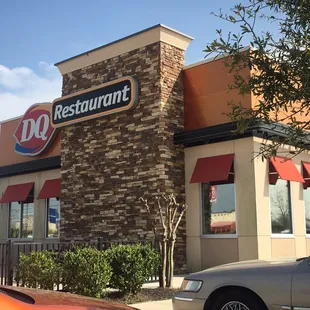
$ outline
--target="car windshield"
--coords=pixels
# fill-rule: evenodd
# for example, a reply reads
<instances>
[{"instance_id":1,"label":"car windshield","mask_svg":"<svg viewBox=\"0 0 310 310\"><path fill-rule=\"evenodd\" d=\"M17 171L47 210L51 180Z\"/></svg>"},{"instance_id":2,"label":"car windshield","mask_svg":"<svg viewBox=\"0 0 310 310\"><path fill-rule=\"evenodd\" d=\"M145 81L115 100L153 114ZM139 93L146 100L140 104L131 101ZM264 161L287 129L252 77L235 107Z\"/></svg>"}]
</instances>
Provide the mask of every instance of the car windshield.
<instances>
[{"instance_id":1,"label":"car windshield","mask_svg":"<svg viewBox=\"0 0 310 310\"><path fill-rule=\"evenodd\" d=\"M30 304L34 304L35 303L34 299L27 295L23 293L19 292L9 289L0 288L0 293L7 295L13 298L23 302L26 303Z\"/></svg>"},{"instance_id":2,"label":"car windshield","mask_svg":"<svg viewBox=\"0 0 310 310\"><path fill-rule=\"evenodd\" d=\"M296 259L297 262L302 261L305 259L310 257L310 256L307 256L303 257Z\"/></svg>"}]
</instances>

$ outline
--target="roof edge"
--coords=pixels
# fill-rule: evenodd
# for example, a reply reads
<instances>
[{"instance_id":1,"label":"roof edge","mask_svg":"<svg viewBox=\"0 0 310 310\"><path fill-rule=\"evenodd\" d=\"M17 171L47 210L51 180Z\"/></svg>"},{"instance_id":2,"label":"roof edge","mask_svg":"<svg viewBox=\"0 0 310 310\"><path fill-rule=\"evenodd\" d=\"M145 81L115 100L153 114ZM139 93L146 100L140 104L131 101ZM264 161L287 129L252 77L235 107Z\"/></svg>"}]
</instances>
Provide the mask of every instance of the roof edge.
<instances>
[{"instance_id":1,"label":"roof edge","mask_svg":"<svg viewBox=\"0 0 310 310\"><path fill-rule=\"evenodd\" d=\"M18 116L11 118L0 121L0 125L3 124L13 121L20 119L24 116L23 115L19 115L21 116Z\"/></svg>"},{"instance_id":2,"label":"roof edge","mask_svg":"<svg viewBox=\"0 0 310 310\"><path fill-rule=\"evenodd\" d=\"M237 124L233 122L221 124L203 128L180 132L175 133L173 136L173 140L175 145L182 145L185 147L189 147L207 144L210 144L222 141L233 140L253 136L271 140L275 137L282 138L287 138L287 130L289 129L289 125L278 123L269 124L261 120L257 120L254 124L247 129L243 134L238 134L234 131L237 129ZM310 132L306 132L308 138L305 142L305 149L310 149ZM292 144L286 143L290 146Z\"/></svg>"},{"instance_id":3,"label":"roof edge","mask_svg":"<svg viewBox=\"0 0 310 310\"><path fill-rule=\"evenodd\" d=\"M162 24L157 24L155 25L147 28L143 30L139 31L127 36L121 38L106 44L102 45L98 47L79 54L58 62L53 65L56 66L56 67L61 64L88 54L98 50L112 45L131 38L154 29L161 27L163 28L174 32L189 39L189 40L193 40L193 37L187 35L174 29Z\"/></svg>"},{"instance_id":4,"label":"roof edge","mask_svg":"<svg viewBox=\"0 0 310 310\"><path fill-rule=\"evenodd\" d=\"M183 67L183 70L185 70L198 66L211 62L219 60L223 58L225 58L229 56L229 54L227 53L224 54L219 56L210 57L200 61L187 65ZM249 50L250 48L250 46L245 46L239 50L239 52L243 52Z\"/></svg>"}]
</instances>

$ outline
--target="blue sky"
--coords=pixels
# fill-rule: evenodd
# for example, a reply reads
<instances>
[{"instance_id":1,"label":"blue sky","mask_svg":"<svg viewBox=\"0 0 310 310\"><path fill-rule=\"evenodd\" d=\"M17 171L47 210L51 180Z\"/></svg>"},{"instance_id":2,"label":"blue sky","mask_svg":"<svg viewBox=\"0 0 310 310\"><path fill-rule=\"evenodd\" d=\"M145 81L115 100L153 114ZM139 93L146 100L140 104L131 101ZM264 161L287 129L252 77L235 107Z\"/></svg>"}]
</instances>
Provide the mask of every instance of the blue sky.
<instances>
[{"instance_id":1,"label":"blue sky","mask_svg":"<svg viewBox=\"0 0 310 310\"><path fill-rule=\"evenodd\" d=\"M0 121L23 114L27 107L36 102L51 101L61 95L61 76L53 64L57 62L139 31L159 23L164 24L195 38L186 52L186 64L192 63L203 59L205 55L202 51L206 43L212 41L216 36L215 30L220 27L227 31L232 29L231 25L211 15L213 11L217 12L221 8L226 12L235 3L241 1L225 0L159 0L155 1L143 0L116 0L112 1L100 0L45 0L1 0L0 5L0 105L8 107L5 109L1 108Z\"/></svg>"}]
</instances>

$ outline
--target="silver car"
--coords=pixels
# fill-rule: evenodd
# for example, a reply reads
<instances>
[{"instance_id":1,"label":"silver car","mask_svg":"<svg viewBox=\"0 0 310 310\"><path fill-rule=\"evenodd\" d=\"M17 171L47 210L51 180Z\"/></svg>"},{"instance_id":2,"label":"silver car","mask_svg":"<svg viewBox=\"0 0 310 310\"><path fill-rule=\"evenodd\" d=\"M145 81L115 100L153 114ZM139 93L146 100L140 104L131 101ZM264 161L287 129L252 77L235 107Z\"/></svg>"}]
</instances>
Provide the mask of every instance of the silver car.
<instances>
[{"instance_id":1,"label":"silver car","mask_svg":"<svg viewBox=\"0 0 310 310\"><path fill-rule=\"evenodd\" d=\"M234 263L211 268L204 271L192 274L186 277L182 284L181 291L176 294L173 299L173 310L281 310L285 309L290 310L310 310L310 257L306 257L295 260L269 261L250 261Z\"/></svg>"}]
</instances>

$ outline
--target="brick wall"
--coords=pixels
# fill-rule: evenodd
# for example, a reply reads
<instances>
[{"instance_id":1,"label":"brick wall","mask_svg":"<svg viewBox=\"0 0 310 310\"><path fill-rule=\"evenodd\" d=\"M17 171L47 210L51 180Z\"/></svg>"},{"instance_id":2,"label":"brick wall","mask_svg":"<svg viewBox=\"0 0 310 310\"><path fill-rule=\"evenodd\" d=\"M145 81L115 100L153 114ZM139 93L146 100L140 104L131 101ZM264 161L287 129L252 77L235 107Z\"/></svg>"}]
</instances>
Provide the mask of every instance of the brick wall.
<instances>
[{"instance_id":1,"label":"brick wall","mask_svg":"<svg viewBox=\"0 0 310 310\"><path fill-rule=\"evenodd\" d=\"M138 200L140 196L150 197L163 193L175 192L181 201L185 202L184 175L184 156L182 147L174 147L172 139L173 133L183 130L183 86L180 73L184 64L184 52L164 43L158 42L82 69L63 75L63 96L127 75L136 77L139 87L139 103L134 110L124 112L72 125L62 129L61 172L62 183L61 196L61 212L62 216L61 240L94 240L99 237L109 240L140 240L151 239L153 235L148 224L146 212ZM186 268L185 229L185 222L182 222L176 247L176 266L178 270Z\"/></svg>"}]
</instances>

